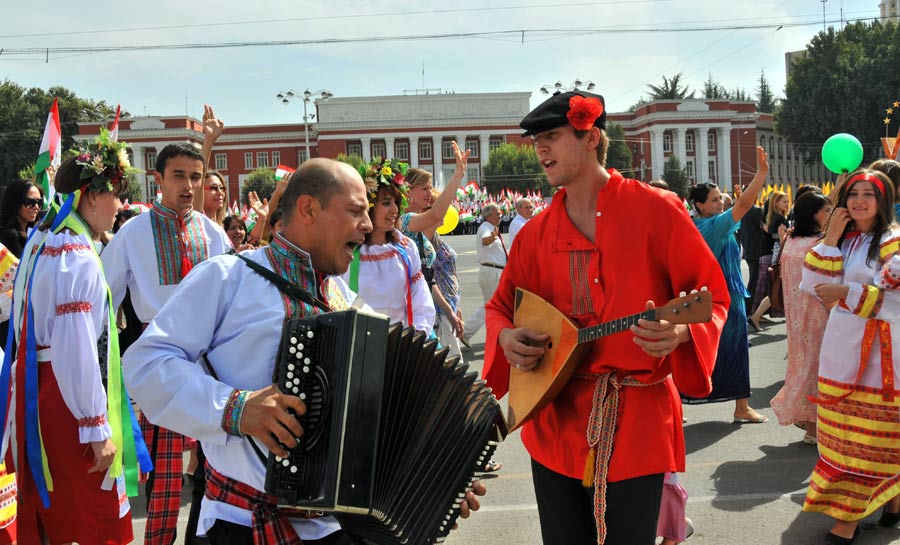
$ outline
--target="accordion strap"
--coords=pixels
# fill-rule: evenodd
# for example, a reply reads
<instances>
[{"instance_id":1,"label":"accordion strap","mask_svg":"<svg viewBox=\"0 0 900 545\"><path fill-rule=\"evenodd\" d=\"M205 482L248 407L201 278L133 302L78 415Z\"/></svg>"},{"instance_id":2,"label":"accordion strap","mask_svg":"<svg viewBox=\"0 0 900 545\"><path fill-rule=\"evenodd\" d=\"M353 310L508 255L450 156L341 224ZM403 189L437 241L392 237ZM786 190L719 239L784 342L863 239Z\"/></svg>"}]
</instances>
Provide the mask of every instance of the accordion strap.
<instances>
[{"instance_id":1,"label":"accordion strap","mask_svg":"<svg viewBox=\"0 0 900 545\"><path fill-rule=\"evenodd\" d=\"M331 312L331 308L325 303L297 285L283 278L274 272L268 269L240 254L236 253L235 256L245 262L252 270L265 278L275 285L281 292L292 298L303 302L320 309L325 312Z\"/></svg>"}]
</instances>

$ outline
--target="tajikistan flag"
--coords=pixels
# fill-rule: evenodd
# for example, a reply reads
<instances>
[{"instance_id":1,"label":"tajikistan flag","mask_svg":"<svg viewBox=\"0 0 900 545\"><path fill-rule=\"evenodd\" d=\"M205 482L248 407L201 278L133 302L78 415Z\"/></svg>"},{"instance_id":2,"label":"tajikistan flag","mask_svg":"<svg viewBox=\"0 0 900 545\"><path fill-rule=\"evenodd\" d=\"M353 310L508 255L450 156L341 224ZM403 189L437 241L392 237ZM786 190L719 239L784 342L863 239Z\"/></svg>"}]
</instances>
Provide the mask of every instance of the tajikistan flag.
<instances>
[{"instance_id":1,"label":"tajikistan flag","mask_svg":"<svg viewBox=\"0 0 900 545\"><path fill-rule=\"evenodd\" d=\"M275 176L275 180L279 181L286 177L291 175L295 170L295 169L289 167L281 164L279 164L276 169Z\"/></svg>"},{"instance_id":2,"label":"tajikistan flag","mask_svg":"<svg viewBox=\"0 0 900 545\"><path fill-rule=\"evenodd\" d=\"M52 178L61 162L61 133L57 100L55 97L47 119L35 168L36 180L43 190L45 203L50 203L55 192L52 183Z\"/></svg>"},{"instance_id":3,"label":"tajikistan flag","mask_svg":"<svg viewBox=\"0 0 900 545\"><path fill-rule=\"evenodd\" d=\"M121 110L121 106L117 104L116 116L112 126L109 131L110 133L110 139L114 142L118 142L119 122L120 114Z\"/></svg>"}]
</instances>

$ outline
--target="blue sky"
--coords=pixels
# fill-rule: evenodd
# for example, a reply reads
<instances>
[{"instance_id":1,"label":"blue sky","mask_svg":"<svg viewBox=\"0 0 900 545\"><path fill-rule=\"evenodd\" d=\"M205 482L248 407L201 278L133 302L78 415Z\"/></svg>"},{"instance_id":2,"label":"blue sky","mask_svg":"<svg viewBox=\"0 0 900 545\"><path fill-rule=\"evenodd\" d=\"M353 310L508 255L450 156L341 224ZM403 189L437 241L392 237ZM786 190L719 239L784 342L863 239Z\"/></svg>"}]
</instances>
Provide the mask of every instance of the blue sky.
<instances>
[{"instance_id":1,"label":"blue sky","mask_svg":"<svg viewBox=\"0 0 900 545\"><path fill-rule=\"evenodd\" d=\"M646 85L681 71L690 88L700 88L708 73L728 88L740 86L753 93L761 69L780 96L784 86L784 52L802 49L822 27L823 3L819 0L764 0L755 2L710 0L530 0L464 1L456 3L374 0L365 3L346 0L300 1L283 0L195 2L168 0L144 2L96 0L73 7L71 2L48 0L39 4L17 3L5 6L0 35L0 76L26 86L63 85L86 97L118 103L135 115L202 115L202 105L209 102L227 125L297 122L302 115L302 102L285 106L274 97L280 90L327 89L337 96L398 95L409 89L434 88L460 93L518 91L532 92L532 107L541 102L540 86L560 81L567 84L578 78L595 82L610 111L622 111L646 93ZM312 40L515 31L526 33L443 39L228 48L87 53L51 52L48 64L43 54L15 54L24 48L158 45L287 40ZM878 0L829 0L824 4L826 20L852 19L878 16ZM814 22L805 26L666 33L671 28L738 26ZM613 28L621 30L658 29L653 32L593 32Z\"/></svg>"}]
</instances>

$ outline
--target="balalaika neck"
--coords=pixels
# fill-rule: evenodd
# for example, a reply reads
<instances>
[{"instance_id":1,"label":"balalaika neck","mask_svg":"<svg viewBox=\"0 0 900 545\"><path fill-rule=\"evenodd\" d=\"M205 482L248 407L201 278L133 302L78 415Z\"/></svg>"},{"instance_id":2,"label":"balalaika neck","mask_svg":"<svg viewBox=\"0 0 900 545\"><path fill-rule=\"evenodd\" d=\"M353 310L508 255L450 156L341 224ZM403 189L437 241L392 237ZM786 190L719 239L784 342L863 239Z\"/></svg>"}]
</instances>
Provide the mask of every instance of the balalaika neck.
<instances>
[{"instance_id":1,"label":"balalaika neck","mask_svg":"<svg viewBox=\"0 0 900 545\"><path fill-rule=\"evenodd\" d=\"M628 316L593 326L584 328L578 330L578 344L589 342L603 337L623 331L638 323L639 319L650 320L655 320L656 316L655 310L649 310L644 312Z\"/></svg>"}]
</instances>

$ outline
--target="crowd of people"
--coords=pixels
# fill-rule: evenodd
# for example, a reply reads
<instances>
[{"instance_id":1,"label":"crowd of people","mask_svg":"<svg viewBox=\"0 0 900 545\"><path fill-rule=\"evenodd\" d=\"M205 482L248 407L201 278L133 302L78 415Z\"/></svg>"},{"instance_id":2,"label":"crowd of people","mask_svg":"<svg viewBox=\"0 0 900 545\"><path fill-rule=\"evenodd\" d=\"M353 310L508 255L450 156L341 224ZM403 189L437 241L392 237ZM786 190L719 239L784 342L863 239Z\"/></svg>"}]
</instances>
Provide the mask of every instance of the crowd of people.
<instances>
[{"instance_id":1,"label":"crowd of people","mask_svg":"<svg viewBox=\"0 0 900 545\"><path fill-rule=\"evenodd\" d=\"M561 392L523 426L521 438L529 454L543 543L676 544L693 531L678 473L686 471L682 405L734 401L734 424L764 424L768 419L750 406L749 335L781 312L787 321L788 362L785 383L771 403L780 424L801 427L803 441L820 447L803 509L835 518L824 544L852 544L861 519L882 508L879 525L900 525L900 362L891 347L900 313L900 230L894 217L900 164L883 160L842 176L829 196L814 188L800 188L794 201L776 190L758 207L768 174L767 153L758 147L756 176L732 200L713 183L691 187L688 206L660 181L643 183L606 168L606 110L602 96L580 91L556 94L521 120L556 194L546 202L534 195L507 195L504 204L477 201L480 222L473 234L483 306L464 320L456 252L437 232L452 205L460 206L469 153L453 146L456 170L442 191L435 190L431 173L385 157L357 169L334 160L314 158L278 182L270 199L247 196L256 218L252 228L226 207L224 176L208 167L210 153L224 126L208 106L203 119L204 146L168 145L158 153L154 176L162 193L147 211L124 207L121 199L131 179L125 144L106 132L59 165L53 181L57 195L46 207L41 187L26 179L8 184L0 205L0 317L7 329L0 383L0 407L9 407L0 475L0 542L118 544L133 540L129 498L143 492L148 501L144 544L174 544L185 473L193 483L186 542L337 545L363 543L326 513L289 514L264 492L266 451L286 459L303 434L304 401L271 384L282 326L288 319L358 306L420 331L461 359L478 330L486 326L483 377L499 398L509 390L510 372L534 372L552 341L547 332L514 325L518 287L539 295L584 330L661 305L689 291L707 290L712 299L710 321L686 324L640 319L624 333L591 343ZM478 508L485 487L478 481L459 504L463 517ZM498 471L502 464L490 459L478 472ZM746 284L740 271L743 257L751 273Z\"/></svg>"}]
</instances>

